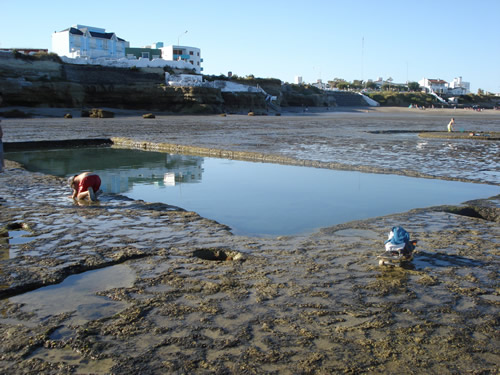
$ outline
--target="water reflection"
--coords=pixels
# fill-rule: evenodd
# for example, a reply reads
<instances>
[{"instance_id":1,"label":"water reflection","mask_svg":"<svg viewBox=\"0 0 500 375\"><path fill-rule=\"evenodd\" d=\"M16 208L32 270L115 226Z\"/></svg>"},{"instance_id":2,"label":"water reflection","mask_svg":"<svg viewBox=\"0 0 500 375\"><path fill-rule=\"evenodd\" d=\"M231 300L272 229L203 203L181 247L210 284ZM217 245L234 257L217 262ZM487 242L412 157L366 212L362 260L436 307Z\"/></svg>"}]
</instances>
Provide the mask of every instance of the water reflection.
<instances>
[{"instance_id":1,"label":"water reflection","mask_svg":"<svg viewBox=\"0 0 500 375\"><path fill-rule=\"evenodd\" d=\"M10 302L23 304L23 310L37 313L38 317L42 319L46 316L75 311L70 323L77 324L82 324L88 321L110 316L127 307L125 302L111 300L105 297L97 296L96 293L116 288L127 288L132 286L136 276L135 272L126 265L116 265L102 269L89 271L81 274L69 276L59 284L48 286L10 298Z\"/></svg>"},{"instance_id":2,"label":"water reflection","mask_svg":"<svg viewBox=\"0 0 500 375\"><path fill-rule=\"evenodd\" d=\"M197 182L201 181L203 158L191 156L105 147L95 147L91 148L81 148L19 152L8 152L5 157L19 162L30 170L63 177L90 170L96 172L101 177L102 183L101 189L105 192L109 192L118 194L125 193L131 189L134 184L152 183L159 187L170 186L175 186L176 183Z\"/></svg>"},{"instance_id":3,"label":"water reflection","mask_svg":"<svg viewBox=\"0 0 500 375\"><path fill-rule=\"evenodd\" d=\"M93 170L101 176L104 191L122 194L134 199L140 199L150 202L162 202L195 211L204 216L230 226L236 234L261 235L275 235L304 233L315 229L349 221L407 211L413 208L445 204L458 204L467 200L488 197L498 194L500 190L497 186L376 174L249 162L113 148L86 148L66 150L47 150L35 152L9 153L5 156L23 163L28 169L61 176L66 176L86 170Z\"/></svg>"},{"instance_id":4,"label":"water reflection","mask_svg":"<svg viewBox=\"0 0 500 375\"><path fill-rule=\"evenodd\" d=\"M0 237L0 260L12 258L18 256L18 252L19 246L33 241L34 237L30 236L33 234L31 232L24 230L17 229L15 230L11 230L7 232L2 233Z\"/></svg>"}]
</instances>

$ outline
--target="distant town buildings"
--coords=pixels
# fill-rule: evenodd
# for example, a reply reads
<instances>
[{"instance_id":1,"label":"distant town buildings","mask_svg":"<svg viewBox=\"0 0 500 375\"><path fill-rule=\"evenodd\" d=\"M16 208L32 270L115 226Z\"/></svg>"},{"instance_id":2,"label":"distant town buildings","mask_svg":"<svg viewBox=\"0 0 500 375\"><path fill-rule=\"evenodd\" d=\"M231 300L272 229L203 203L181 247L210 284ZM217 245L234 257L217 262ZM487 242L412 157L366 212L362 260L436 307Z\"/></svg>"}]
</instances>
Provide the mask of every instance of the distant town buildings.
<instances>
[{"instance_id":1,"label":"distant town buildings","mask_svg":"<svg viewBox=\"0 0 500 375\"><path fill-rule=\"evenodd\" d=\"M451 83L449 83L441 79L430 79L424 78L418 82L421 87L426 91L431 93L453 95L465 95L470 93L470 83L462 81L462 77L455 78Z\"/></svg>"}]
</instances>

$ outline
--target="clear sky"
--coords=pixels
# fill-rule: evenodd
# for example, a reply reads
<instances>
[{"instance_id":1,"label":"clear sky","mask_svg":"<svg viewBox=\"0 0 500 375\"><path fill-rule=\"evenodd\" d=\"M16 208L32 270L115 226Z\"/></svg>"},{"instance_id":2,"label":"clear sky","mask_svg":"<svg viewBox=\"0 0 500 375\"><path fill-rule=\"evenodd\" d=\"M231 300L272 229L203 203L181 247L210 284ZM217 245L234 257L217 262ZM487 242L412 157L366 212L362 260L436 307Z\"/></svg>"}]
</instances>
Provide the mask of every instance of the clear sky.
<instances>
[{"instance_id":1,"label":"clear sky","mask_svg":"<svg viewBox=\"0 0 500 375\"><path fill-rule=\"evenodd\" d=\"M130 47L139 47L160 41L166 45L178 44L201 48L203 74L226 74L230 71L240 76L273 77L292 83L295 76L302 76L305 82L314 82L320 77L324 82L339 77L349 81L356 79L392 78L396 84L425 78L440 78L449 82L460 76L471 85L471 91L476 92L478 88L493 92L500 92L500 0L463 0L447 1L425 0L354 0L255 0L251 1L207 0L153 0L149 1L107 0L64 1L58 0L0 0L0 48L51 48L51 34L77 24L81 24L103 28L130 42Z\"/></svg>"}]
</instances>

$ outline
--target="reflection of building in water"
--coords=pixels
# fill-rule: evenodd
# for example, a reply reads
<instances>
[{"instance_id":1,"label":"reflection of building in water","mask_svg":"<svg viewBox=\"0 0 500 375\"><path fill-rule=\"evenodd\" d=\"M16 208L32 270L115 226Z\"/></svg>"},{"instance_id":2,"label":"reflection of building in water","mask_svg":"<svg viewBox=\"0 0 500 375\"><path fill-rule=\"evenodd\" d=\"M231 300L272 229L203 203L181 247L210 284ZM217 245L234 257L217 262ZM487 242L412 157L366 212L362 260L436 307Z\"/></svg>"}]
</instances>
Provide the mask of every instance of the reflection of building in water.
<instances>
[{"instance_id":1,"label":"reflection of building in water","mask_svg":"<svg viewBox=\"0 0 500 375\"><path fill-rule=\"evenodd\" d=\"M174 186L179 183L195 183L201 181L203 170L202 166L203 162L203 158L194 156L165 154L165 166L154 166L148 167L146 163L141 166L122 167L118 169L110 170L95 171L101 178L103 184L102 188L105 192L118 193L128 192L134 183L139 183L154 184L160 187L170 186Z\"/></svg>"},{"instance_id":2,"label":"reflection of building in water","mask_svg":"<svg viewBox=\"0 0 500 375\"><path fill-rule=\"evenodd\" d=\"M168 172L170 173L165 173L163 181L164 181L165 186L175 186L175 173L172 173Z\"/></svg>"}]
</instances>

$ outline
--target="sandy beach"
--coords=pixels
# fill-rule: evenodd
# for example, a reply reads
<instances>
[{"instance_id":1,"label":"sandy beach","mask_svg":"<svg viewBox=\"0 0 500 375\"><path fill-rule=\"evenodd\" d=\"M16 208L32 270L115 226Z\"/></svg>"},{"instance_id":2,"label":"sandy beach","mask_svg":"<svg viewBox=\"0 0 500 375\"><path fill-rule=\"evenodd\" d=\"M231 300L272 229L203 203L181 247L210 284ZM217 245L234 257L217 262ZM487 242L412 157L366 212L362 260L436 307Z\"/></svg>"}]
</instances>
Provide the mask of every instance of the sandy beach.
<instances>
[{"instance_id":1,"label":"sandy beach","mask_svg":"<svg viewBox=\"0 0 500 375\"><path fill-rule=\"evenodd\" d=\"M67 198L70 192L63 178L30 172L7 159L6 171L0 175L0 223L4 236L0 238L0 335L0 367L4 373L153 374L329 374L333 373L416 374L496 373L500 364L499 308L500 196L467 202L459 206L437 206L323 228L309 235L268 238L236 236L227 225L169 205L127 199L117 195L104 195L99 203L78 206ZM155 119L142 119L142 112L118 111L113 119L80 118L76 110L55 109L33 110L34 119L1 119L6 149L14 142L108 138L128 147L259 161L499 185L500 141L489 140L418 137L419 132L443 131L452 115L460 131L500 132L500 111L473 111L446 109L415 110L406 108L340 108L333 111L283 114L279 116L175 116L159 113ZM388 232L393 225L402 225L419 241L414 262L407 268L379 267L376 261ZM29 241L15 246L10 244L14 230L24 230ZM61 118L73 110L73 119Z\"/></svg>"}]
</instances>

